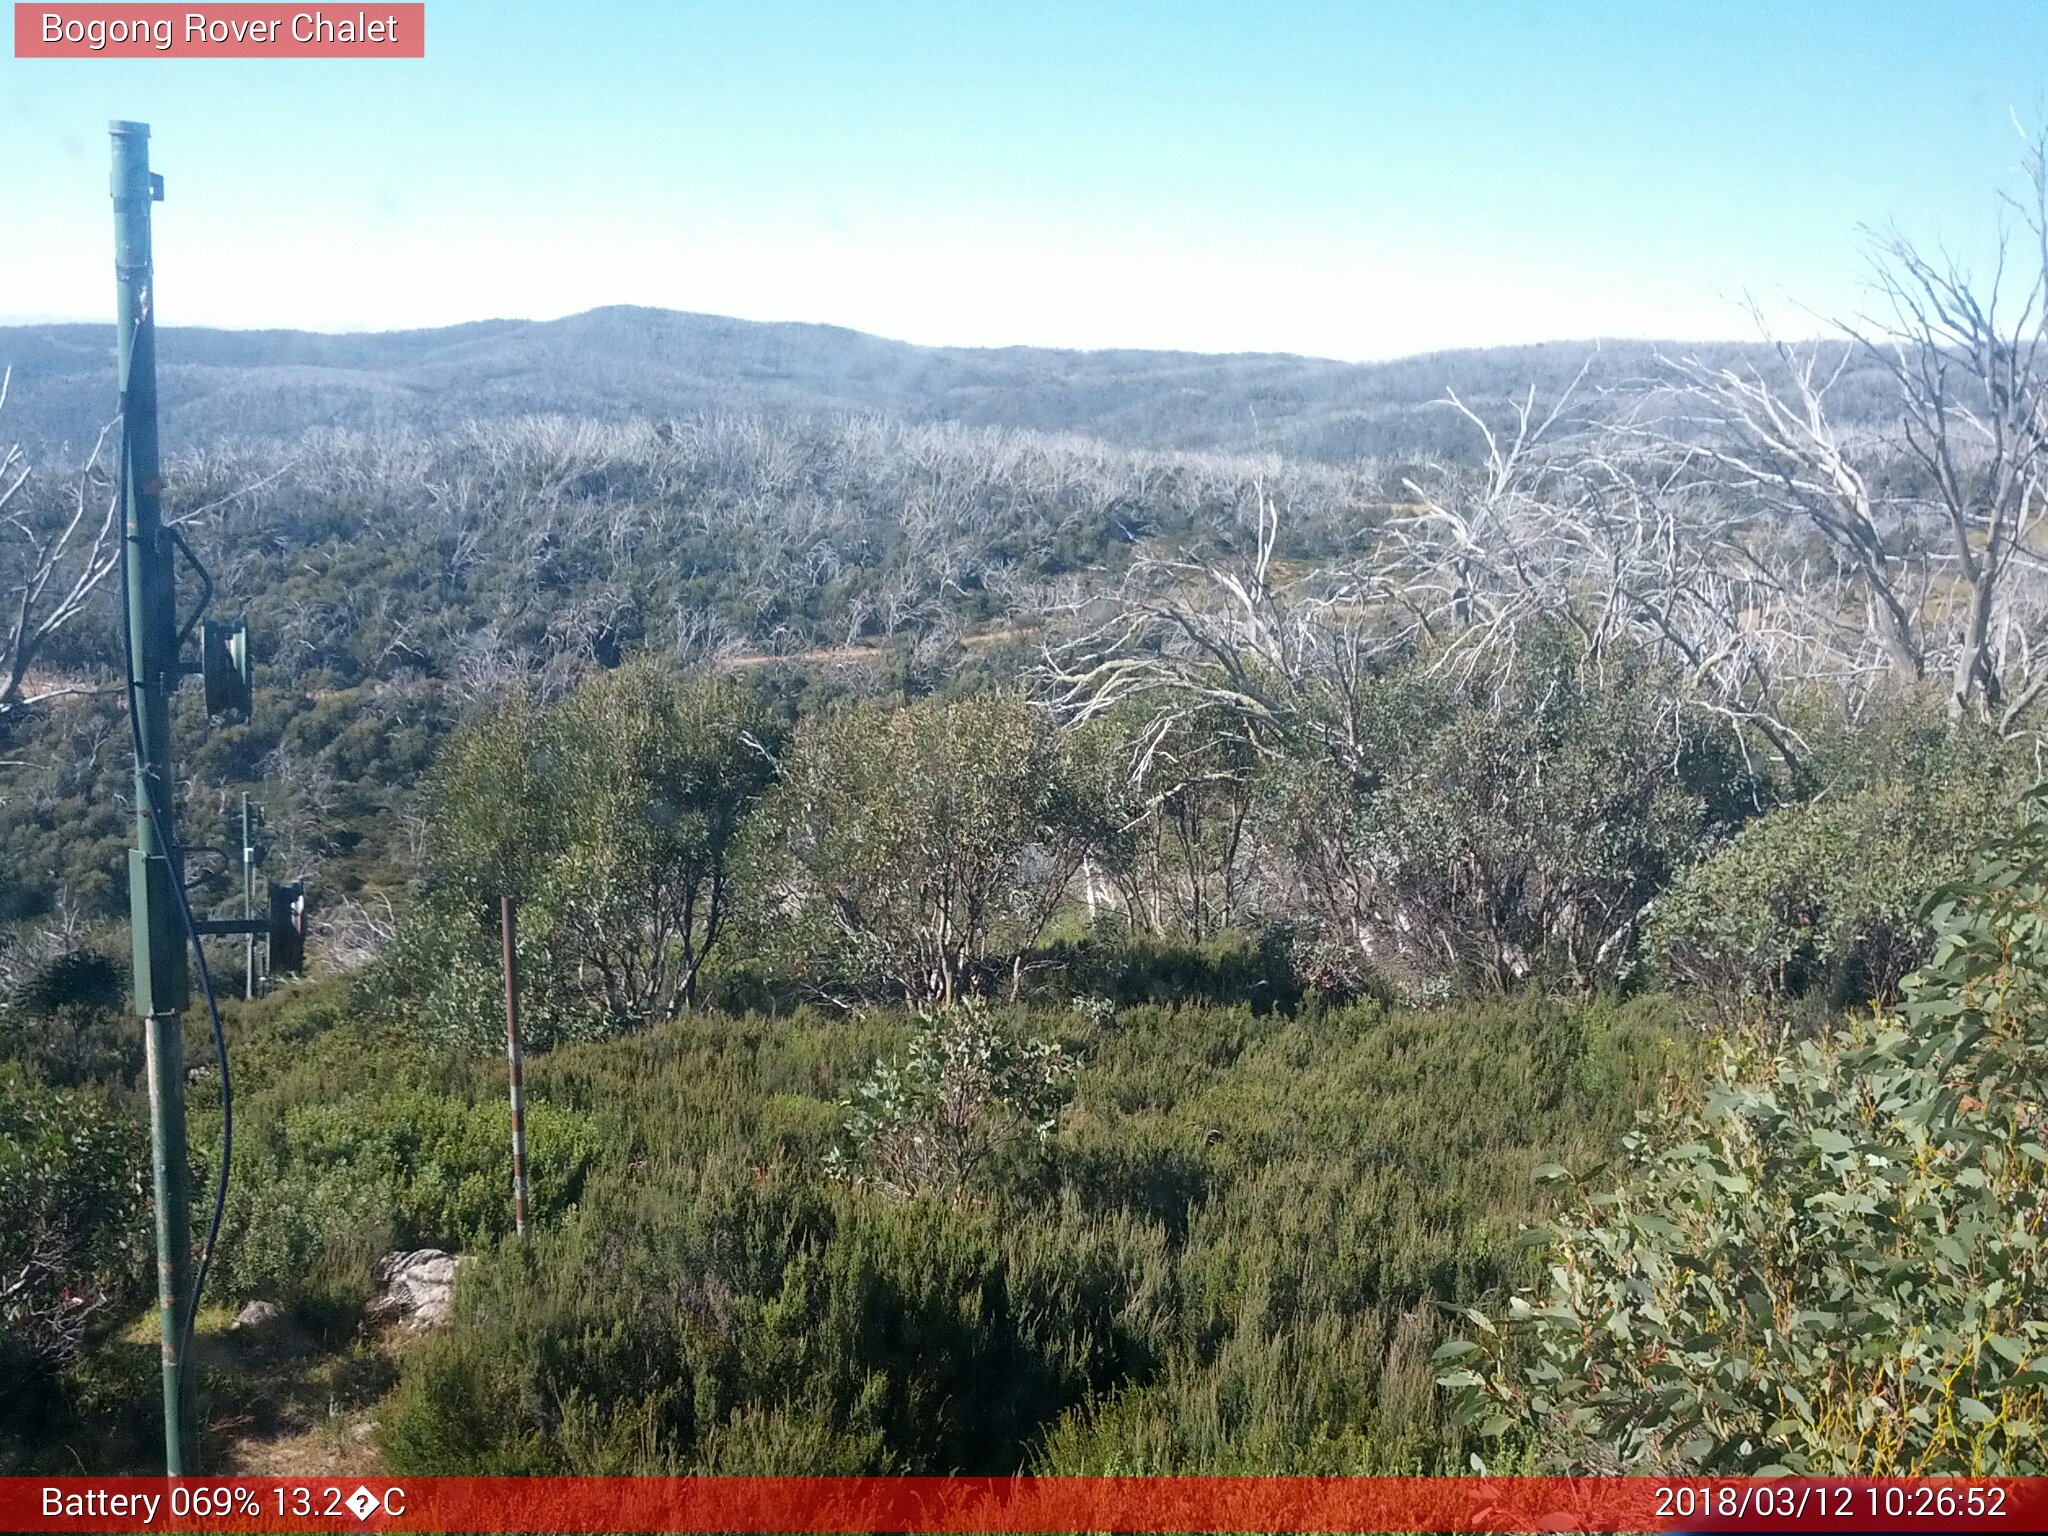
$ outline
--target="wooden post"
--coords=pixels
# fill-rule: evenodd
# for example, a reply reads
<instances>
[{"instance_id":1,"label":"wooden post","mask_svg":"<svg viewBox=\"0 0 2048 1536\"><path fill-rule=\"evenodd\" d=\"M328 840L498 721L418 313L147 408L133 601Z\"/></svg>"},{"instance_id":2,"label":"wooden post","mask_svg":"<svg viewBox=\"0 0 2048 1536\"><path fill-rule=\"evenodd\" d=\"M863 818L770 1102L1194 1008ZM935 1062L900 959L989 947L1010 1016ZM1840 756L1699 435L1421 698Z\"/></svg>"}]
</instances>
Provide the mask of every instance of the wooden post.
<instances>
[{"instance_id":1,"label":"wooden post","mask_svg":"<svg viewBox=\"0 0 2048 1536\"><path fill-rule=\"evenodd\" d=\"M516 1232L523 1236L526 1232L528 1215L521 1054L518 1014L515 948L515 919L514 898L507 892L500 896L510 1103L512 1116L513 1197Z\"/></svg>"}]
</instances>

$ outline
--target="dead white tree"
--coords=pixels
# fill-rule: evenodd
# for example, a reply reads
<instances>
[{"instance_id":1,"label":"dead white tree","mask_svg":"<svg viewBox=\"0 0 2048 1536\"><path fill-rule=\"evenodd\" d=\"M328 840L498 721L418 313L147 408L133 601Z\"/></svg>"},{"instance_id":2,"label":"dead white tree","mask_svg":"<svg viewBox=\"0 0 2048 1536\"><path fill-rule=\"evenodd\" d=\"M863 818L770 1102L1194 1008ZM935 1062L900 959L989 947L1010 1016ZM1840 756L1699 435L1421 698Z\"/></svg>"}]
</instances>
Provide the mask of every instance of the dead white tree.
<instances>
[{"instance_id":1,"label":"dead white tree","mask_svg":"<svg viewBox=\"0 0 2048 1536\"><path fill-rule=\"evenodd\" d=\"M1512 420L1497 431L1452 394L1445 403L1468 419L1486 447L1478 475L1447 471L1405 482L1413 510L1384 529L1378 567L1387 603L1401 615L1403 637L1438 671L1500 687L1509 681L1531 635L1561 631L1575 636L1583 663L1599 673L1615 662L1655 658L1673 668L1675 707L1704 710L1757 733L1784 760L1796 763L1803 744L1787 719L1786 694L1801 681L1840 677L1862 666L1858 636L1839 618L1840 595L1768 508L1732 497L1703 469L1714 450L1639 427L1628 412L1587 423L1567 419L1578 381L1545 408L1531 391L1513 406Z\"/></svg>"},{"instance_id":2,"label":"dead white tree","mask_svg":"<svg viewBox=\"0 0 2048 1536\"><path fill-rule=\"evenodd\" d=\"M1691 355L1660 359L1681 403L1671 419L1634 427L1649 460L1679 461L1741 516L1761 511L1766 519L1754 533L1806 528L1820 536L1894 675L1910 680L1923 676L1927 665L1919 615L1923 593L1914 589L1919 578L1898 538L1900 512L1872 487L1870 468L1888 455L1879 433L1846 434L1835 420L1830 396L1855 352L1850 346L1793 346L1776 340L1770 345L1777 365L1769 374L1754 364L1712 366Z\"/></svg>"},{"instance_id":3,"label":"dead white tree","mask_svg":"<svg viewBox=\"0 0 2048 1536\"><path fill-rule=\"evenodd\" d=\"M399 922L389 895L376 894L363 901L344 894L313 924L315 941L326 970L343 973L358 970L373 962L398 936Z\"/></svg>"},{"instance_id":4,"label":"dead white tree","mask_svg":"<svg viewBox=\"0 0 2048 1536\"><path fill-rule=\"evenodd\" d=\"M2033 534L2048 500L2048 382L2043 375L2048 326L2048 139L2035 138L2025 154L2026 195L2006 201L2015 218L2000 231L1994 270L1981 284L1950 257L1931 258L1895 231L1874 240L1873 265L1879 316L1842 326L1843 341L1834 345L1773 343L1774 368L1709 366L1692 356L1668 361L1669 376L1685 405L1672 421L1642 430L1671 457L1685 456L1734 506L1771 515L1752 531L1776 532L1751 550L1751 563L1768 576L1767 557L1785 557L1788 528L1816 534L1835 568L1807 590L1809 635L1839 639L1844 619L1858 620L1892 676L1908 681L1946 673L1951 713L1976 712L2009 730L2017 727L2048 685L2040 655L2048 606ZM1834 387L1855 361L1872 362L1892 385L1892 419L1857 431L1843 427L1834 410Z\"/></svg>"},{"instance_id":5,"label":"dead white tree","mask_svg":"<svg viewBox=\"0 0 2048 1536\"><path fill-rule=\"evenodd\" d=\"M57 635L83 612L119 562L119 509L112 479L100 463L112 427L104 429L59 503L44 503L32 494L34 473L18 443L0 451L0 583L0 723L18 712L59 697L91 691L95 684L75 678L38 679L34 669ZM0 372L0 408L4 408L12 372Z\"/></svg>"},{"instance_id":6,"label":"dead white tree","mask_svg":"<svg viewBox=\"0 0 2048 1536\"><path fill-rule=\"evenodd\" d=\"M42 1209L31 1214L16 1239L0 1257L0 1319L31 1353L54 1364L69 1360L79 1353L91 1322L117 1299L107 1282L84 1279L78 1253L81 1244L71 1226Z\"/></svg>"},{"instance_id":7,"label":"dead white tree","mask_svg":"<svg viewBox=\"0 0 2048 1536\"><path fill-rule=\"evenodd\" d=\"M1999 623L2010 570L2020 561L2042 562L2031 536L2048 502L2048 379L2043 378L2043 343L2048 340L2048 134L2031 141L2027 161L2028 197L2006 200L2018 217L2020 238L2001 230L1996 270L1981 292L1951 259L1931 260L1896 234L1887 239L1877 277L1890 314L1883 330L1856 333L1865 350L1884 366L1898 388L1904 448L1932 485L1927 499L1948 532L1948 559L1968 592L1949 641L1952 709L1960 714L1981 697L1983 710L2010 727L2040 696L2048 675L2023 677L2016 691L2000 667ZM2004 281L2016 262L2022 274L2016 298Z\"/></svg>"},{"instance_id":8,"label":"dead white tree","mask_svg":"<svg viewBox=\"0 0 2048 1536\"><path fill-rule=\"evenodd\" d=\"M1528 395L1502 432L1450 397L1487 447L1483 473L1408 485L1420 509L1386 530L1385 591L1441 668L1507 670L1533 625L1570 628L1594 660L1616 643L1670 658L1689 680L1685 700L1758 730L1789 763L1801 750L1785 704L1803 686L1823 683L1859 702L1876 685L1947 675L1951 713L1977 712L2007 730L2019 729L2048 686L2048 552L2034 548L2048 483L2048 402L2042 371L2048 323L2048 179L2037 139L1996 270L1981 290L1953 261L1932 261L1895 235L1875 250L1884 321L1845 326L1838 342L1771 343L1764 358L1708 361L1696 354L1662 359L1662 376L1640 382L1638 403L1592 430L1558 433L1563 401L1542 412ZM1869 425L1844 425L1836 391L1855 365L1892 383L1889 416Z\"/></svg>"},{"instance_id":9,"label":"dead white tree","mask_svg":"<svg viewBox=\"0 0 2048 1536\"><path fill-rule=\"evenodd\" d=\"M1146 557L1136 561L1114 597L1084 602L1064 618L1070 638L1049 652L1048 669L1062 713L1080 722L1138 700L1155 710L1160 722L1226 717L1258 751L1277 756L1309 745L1347 766L1360 762L1367 724L1359 714L1360 686L1401 641L1383 619L1379 579L1367 570L1337 567L1285 578L1274 567L1282 510L1260 479L1246 487L1249 545L1235 561L1224 556Z\"/></svg>"},{"instance_id":10,"label":"dead white tree","mask_svg":"<svg viewBox=\"0 0 2048 1536\"><path fill-rule=\"evenodd\" d=\"M1556 436L1591 362L1549 406L1540 409L1533 386L1512 405L1512 421L1498 431L1451 390L1439 404L1459 413L1484 443L1485 457L1478 475L1439 470L1426 484L1412 476L1403 481L1412 510L1386 524L1376 560L1380 588L1396 612L1403 641L1434 654L1434 666L1467 677L1485 669L1508 671L1531 624L1565 624L1597 649L1600 639L1584 606L1582 530L1555 516L1561 487Z\"/></svg>"}]
</instances>

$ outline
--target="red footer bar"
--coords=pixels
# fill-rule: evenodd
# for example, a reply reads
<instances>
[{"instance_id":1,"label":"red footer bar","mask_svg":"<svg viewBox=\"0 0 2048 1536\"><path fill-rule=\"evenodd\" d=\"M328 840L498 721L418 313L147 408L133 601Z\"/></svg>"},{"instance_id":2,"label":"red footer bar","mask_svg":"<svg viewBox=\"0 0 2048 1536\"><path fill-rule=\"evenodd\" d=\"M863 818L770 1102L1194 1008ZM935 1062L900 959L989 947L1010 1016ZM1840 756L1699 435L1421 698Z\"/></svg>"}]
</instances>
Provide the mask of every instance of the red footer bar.
<instances>
[{"instance_id":1,"label":"red footer bar","mask_svg":"<svg viewBox=\"0 0 2048 1536\"><path fill-rule=\"evenodd\" d=\"M17 1532L328 1531L752 1533L985 1532L1462 1532L1499 1531L1877 1532L2036 1531L2048 1529L2048 1479L1309 1478L1201 1477L1017 1478L379 1478L316 1479L0 1478L0 1530Z\"/></svg>"}]
</instances>

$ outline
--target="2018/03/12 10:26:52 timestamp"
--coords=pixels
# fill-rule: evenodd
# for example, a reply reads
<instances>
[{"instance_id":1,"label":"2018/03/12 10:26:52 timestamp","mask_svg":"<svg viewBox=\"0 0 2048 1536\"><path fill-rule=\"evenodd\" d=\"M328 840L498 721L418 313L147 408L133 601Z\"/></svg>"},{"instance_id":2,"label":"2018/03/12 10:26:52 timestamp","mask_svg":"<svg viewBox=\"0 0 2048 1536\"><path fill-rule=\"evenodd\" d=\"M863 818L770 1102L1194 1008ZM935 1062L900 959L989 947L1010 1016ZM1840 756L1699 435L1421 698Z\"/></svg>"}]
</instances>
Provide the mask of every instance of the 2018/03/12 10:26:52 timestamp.
<instances>
[{"instance_id":1,"label":"2018/03/12 10:26:52 timestamp","mask_svg":"<svg viewBox=\"0 0 2048 1536\"><path fill-rule=\"evenodd\" d=\"M1920 1485L1871 1483L1709 1481L1662 1484L1657 1489L1654 1509L1659 1519L1721 1521L1759 1518L1825 1522L1821 1527L1854 1531L1860 1522L1914 1520L1999 1520L2007 1518L2011 1502L2008 1488L1991 1482L1980 1486L1945 1481Z\"/></svg>"}]
</instances>

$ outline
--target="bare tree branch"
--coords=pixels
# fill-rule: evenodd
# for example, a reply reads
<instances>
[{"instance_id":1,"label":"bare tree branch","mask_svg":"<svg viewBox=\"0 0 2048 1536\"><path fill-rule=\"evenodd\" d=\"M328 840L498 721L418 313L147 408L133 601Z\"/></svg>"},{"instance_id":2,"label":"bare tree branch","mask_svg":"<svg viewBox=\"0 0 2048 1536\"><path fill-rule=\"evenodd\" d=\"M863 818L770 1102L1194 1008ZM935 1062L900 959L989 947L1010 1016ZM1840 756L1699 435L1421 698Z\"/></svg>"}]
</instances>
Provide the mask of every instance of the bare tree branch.
<instances>
[{"instance_id":1,"label":"bare tree branch","mask_svg":"<svg viewBox=\"0 0 2048 1536\"><path fill-rule=\"evenodd\" d=\"M58 697L93 691L95 684L77 679L39 679L33 668L60 631L79 617L119 561L119 510L112 478L100 464L113 426L104 428L60 501L45 502L34 495L34 471L17 443L0 452L0 680L0 720ZM4 407L12 373L0 372L0 407Z\"/></svg>"}]
</instances>

